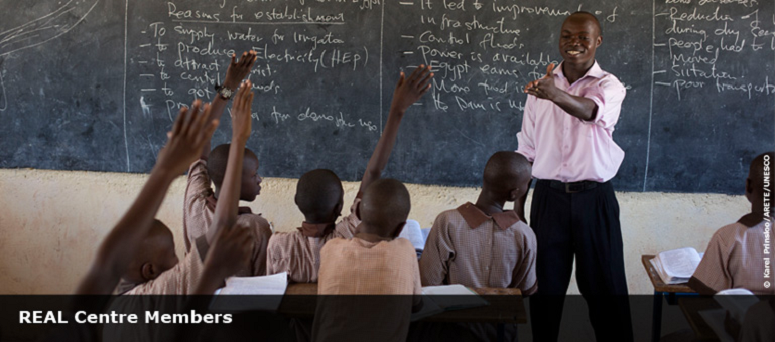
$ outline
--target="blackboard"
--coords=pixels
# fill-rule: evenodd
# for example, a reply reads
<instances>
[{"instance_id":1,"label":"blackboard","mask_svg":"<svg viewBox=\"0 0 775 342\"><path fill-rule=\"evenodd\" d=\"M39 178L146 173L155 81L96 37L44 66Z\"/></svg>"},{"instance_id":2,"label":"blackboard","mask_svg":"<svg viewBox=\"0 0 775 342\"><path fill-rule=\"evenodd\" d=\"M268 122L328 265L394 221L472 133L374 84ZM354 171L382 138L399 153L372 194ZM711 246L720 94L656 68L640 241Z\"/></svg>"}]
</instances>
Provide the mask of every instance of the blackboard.
<instances>
[{"instance_id":1,"label":"blackboard","mask_svg":"<svg viewBox=\"0 0 775 342\"><path fill-rule=\"evenodd\" d=\"M295 178L312 168L330 168L346 180L358 180L384 125L398 72L423 63L433 66L436 75L432 91L406 115L386 174L411 183L469 186L479 185L483 166L493 151L516 149L526 95L521 90L527 82L543 75L547 64L558 62L558 30L565 16L579 9L596 13L603 27L603 42L596 57L602 68L618 76L629 90L613 138L626 151L625 159L614 182L617 190L716 193L740 193L751 157L775 147L775 3L749 0L606 0L593 2L490 0L171 0L45 0L30 2L0 0L0 159L0 167L127 172L147 172L151 168L179 106L190 103L194 96L212 100L214 84L223 78L229 54L254 48L260 56L250 77L255 84L254 133L247 145L260 156L262 176ZM212 142L217 144L229 141L230 124L226 115Z\"/></svg>"}]
</instances>

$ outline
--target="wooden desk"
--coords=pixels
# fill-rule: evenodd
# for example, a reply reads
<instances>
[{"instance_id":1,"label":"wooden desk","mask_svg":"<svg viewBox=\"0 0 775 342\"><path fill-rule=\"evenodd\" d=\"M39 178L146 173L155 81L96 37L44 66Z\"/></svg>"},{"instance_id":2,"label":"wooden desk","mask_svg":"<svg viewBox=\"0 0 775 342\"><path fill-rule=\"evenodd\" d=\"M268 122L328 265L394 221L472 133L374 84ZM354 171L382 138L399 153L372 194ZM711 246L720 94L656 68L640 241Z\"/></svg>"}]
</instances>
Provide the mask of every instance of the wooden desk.
<instances>
[{"instance_id":1,"label":"wooden desk","mask_svg":"<svg viewBox=\"0 0 775 342\"><path fill-rule=\"evenodd\" d=\"M696 297L690 298L681 298L678 300L678 304L695 334L695 341L721 341L715 332L700 315L699 312L702 311L715 309L719 309L722 307L711 297Z\"/></svg>"},{"instance_id":2,"label":"wooden desk","mask_svg":"<svg viewBox=\"0 0 775 342\"><path fill-rule=\"evenodd\" d=\"M641 261L654 288L654 297L652 319L652 341L655 342L659 341L661 337L662 301L664 297L670 305L676 304L676 294L697 294L690 287L685 284L680 284L670 285L663 282L650 262L656 255L642 255Z\"/></svg>"},{"instance_id":3,"label":"wooden desk","mask_svg":"<svg viewBox=\"0 0 775 342\"><path fill-rule=\"evenodd\" d=\"M424 321L445 322L469 322L473 321L491 323L527 324L527 317L520 289L490 288L479 288L474 290L486 299L491 305L473 308L449 311L425 318ZM289 284L278 311L282 314L292 317L301 318L310 318L314 316L317 291L317 284L313 283L304 284Z\"/></svg>"},{"instance_id":4,"label":"wooden desk","mask_svg":"<svg viewBox=\"0 0 775 342\"><path fill-rule=\"evenodd\" d=\"M491 304L486 306L444 312L422 319L422 321L435 322L468 322L493 323L498 325L498 339L502 340L504 324L527 324L527 317L521 292L519 289L494 288L478 288L474 290ZM313 283L306 284L290 284L287 289L279 308L278 312L288 317L299 318L313 318L317 301L317 284Z\"/></svg>"}]
</instances>

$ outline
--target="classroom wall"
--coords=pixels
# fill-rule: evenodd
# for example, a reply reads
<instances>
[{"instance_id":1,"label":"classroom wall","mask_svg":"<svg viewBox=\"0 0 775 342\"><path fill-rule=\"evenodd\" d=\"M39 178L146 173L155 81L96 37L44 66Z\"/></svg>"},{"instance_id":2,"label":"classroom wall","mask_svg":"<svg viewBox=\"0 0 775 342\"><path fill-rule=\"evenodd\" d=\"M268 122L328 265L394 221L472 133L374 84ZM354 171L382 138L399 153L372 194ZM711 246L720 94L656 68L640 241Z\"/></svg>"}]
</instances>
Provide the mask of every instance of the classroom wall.
<instances>
[{"instance_id":1,"label":"classroom wall","mask_svg":"<svg viewBox=\"0 0 775 342\"><path fill-rule=\"evenodd\" d=\"M128 207L144 183L147 175L137 174L81 172L21 169L0 169L0 244L0 294L63 294L72 292L87 269L101 240ZM745 197L711 194L643 193L618 193L621 209L627 278L631 293L647 294L653 291L640 261L640 255L690 245L702 252L715 229L734 221L751 208ZM303 219L293 203L296 179L269 178L264 180L262 193L251 206L270 220L277 231L288 231L298 226ZM467 201L476 201L478 188L459 188L408 184L413 203L410 218L417 220L424 227L430 227L436 215L443 210L454 208ZM182 256L182 202L186 179L182 177L174 182L157 216L175 232L178 256ZM350 204L357 190L358 183L345 183L346 202ZM573 283L569 292L579 293Z\"/></svg>"}]
</instances>

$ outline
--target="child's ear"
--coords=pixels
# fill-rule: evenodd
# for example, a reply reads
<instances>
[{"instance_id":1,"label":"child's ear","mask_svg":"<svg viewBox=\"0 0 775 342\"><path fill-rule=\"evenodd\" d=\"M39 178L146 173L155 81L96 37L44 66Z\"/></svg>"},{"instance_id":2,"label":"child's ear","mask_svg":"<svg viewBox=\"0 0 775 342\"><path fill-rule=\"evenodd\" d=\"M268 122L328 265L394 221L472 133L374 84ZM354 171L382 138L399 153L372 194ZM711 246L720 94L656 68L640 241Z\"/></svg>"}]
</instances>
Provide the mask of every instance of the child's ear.
<instances>
[{"instance_id":1,"label":"child's ear","mask_svg":"<svg viewBox=\"0 0 775 342\"><path fill-rule=\"evenodd\" d=\"M152 263L148 262L147 262L142 265L141 269L141 273L142 277L145 281L149 281L154 279L159 276L158 275L156 269Z\"/></svg>"},{"instance_id":2,"label":"child's ear","mask_svg":"<svg viewBox=\"0 0 775 342\"><path fill-rule=\"evenodd\" d=\"M522 195L520 189L521 188L516 188L511 190L510 189L508 199L507 201L511 202L515 202L520 199L521 195Z\"/></svg>"},{"instance_id":3,"label":"child's ear","mask_svg":"<svg viewBox=\"0 0 775 342\"><path fill-rule=\"evenodd\" d=\"M750 177L749 176L746 180L745 191L745 195L749 202L752 202L753 198L754 191L753 187L753 183Z\"/></svg>"},{"instance_id":4,"label":"child's ear","mask_svg":"<svg viewBox=\"0 0 775 342\"><path fill-rule=\"evenodd\" d=\"M337 204L335 208L333 217L334 221L340 216L343 209L343 205L344 205L343 199L340 199Z\"/></svg>"},{"instance_id":5,"label":"child's ear","mask_svg":"<svg viewBox=\"0 0 775 342\"><path fill-rule=\"evenodd\" d=\"M402 231L406 223L406 221L399 223L394 232L393 237L394 239L398 237Z\"/></svg>"}]
</instances>

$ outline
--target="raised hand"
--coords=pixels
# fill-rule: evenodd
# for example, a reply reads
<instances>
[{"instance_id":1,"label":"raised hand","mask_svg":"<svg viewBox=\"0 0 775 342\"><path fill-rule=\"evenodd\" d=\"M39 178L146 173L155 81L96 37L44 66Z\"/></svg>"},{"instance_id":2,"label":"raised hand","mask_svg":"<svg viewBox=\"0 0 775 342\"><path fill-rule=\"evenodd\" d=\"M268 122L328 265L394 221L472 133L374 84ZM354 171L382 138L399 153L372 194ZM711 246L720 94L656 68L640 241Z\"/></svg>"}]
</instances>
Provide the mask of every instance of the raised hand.
<instances>
[{"instance_id":1,"label":"raised hand","mask_svg":"<svg viewBox=\"0 0 775 342\"><path fill-rule=\"evenodd\" d=\"M230 226L225 226L220 228L207 255L204 266L205 272L214 277L218 285L226 278L235 274L239 271L248 267L250 259L255 243L256 239L251 229L238 225Z\"/></svg>"},{"instance_id":2,"label":"raised hand","mask_svg":"<svg viewBox=\"0 0 775 342\"><path fill-rule=\"evenodd\" d=\"M237 93L233 103L231 112L233 136L234 139L244 139L245 142L250 137L252 122L252 115L251 111L254 95L251 91L252 87L252 83L249 79L242 83Z\"/></svg>"},{"instance_id":3,"label":"raised hand","mask_svg":"<svg viewBox=\"0 0 775 342\"><path fill-rule=\"evenodd\" d=\"M168 140L166 144L159 154L155 168L178 175L185 171L191 163L197 159L206 142L208 142L218 125L218 120L210 120L210 108L209 104L202 105L201 100L195 100L190 107L181 109L172 129L168 134Z\"/></svg>"},{"instance_id":4,"label":"raised hand","mask_svg":"<svg viewBox=\"0 0 775 342\"><path fill-rule=\"evenodd\" d=\"M256 60L257 53L254 50L244 52L238 60L236 59L236 55L232 54L230 63L228 67L224 81L224 86L232 90L235 90L243 79L248 76Z\"/></svg>"},{"instance_id":5,"label":"raised hand","mask_svg":"<svg viewBox=\"0 0 775 342\"><path fill-rule=\"evenodd\" d=\"M552 100L556 94L559 89L554 86L554 81L552 76L552 72L555 66L553 62L547 66L547 71L545 76L537 80L532 81L527 84L524 89L524 93L535 96L541 99L545 99Z\"/></svg>"},{"instance_id":6,"label":"raised hand","mask_svg":"<svg viewBox=\"0 0 775 342\"><path fill-rule=\"evenodd\" d=\"M431 71L431 66L420 65L407 79L404 73L402 72L395 88L391 108L400 112L403 113L413 104L419 100L431 87L430 81L434 74Z\"/></svg>"}]
</instances>

